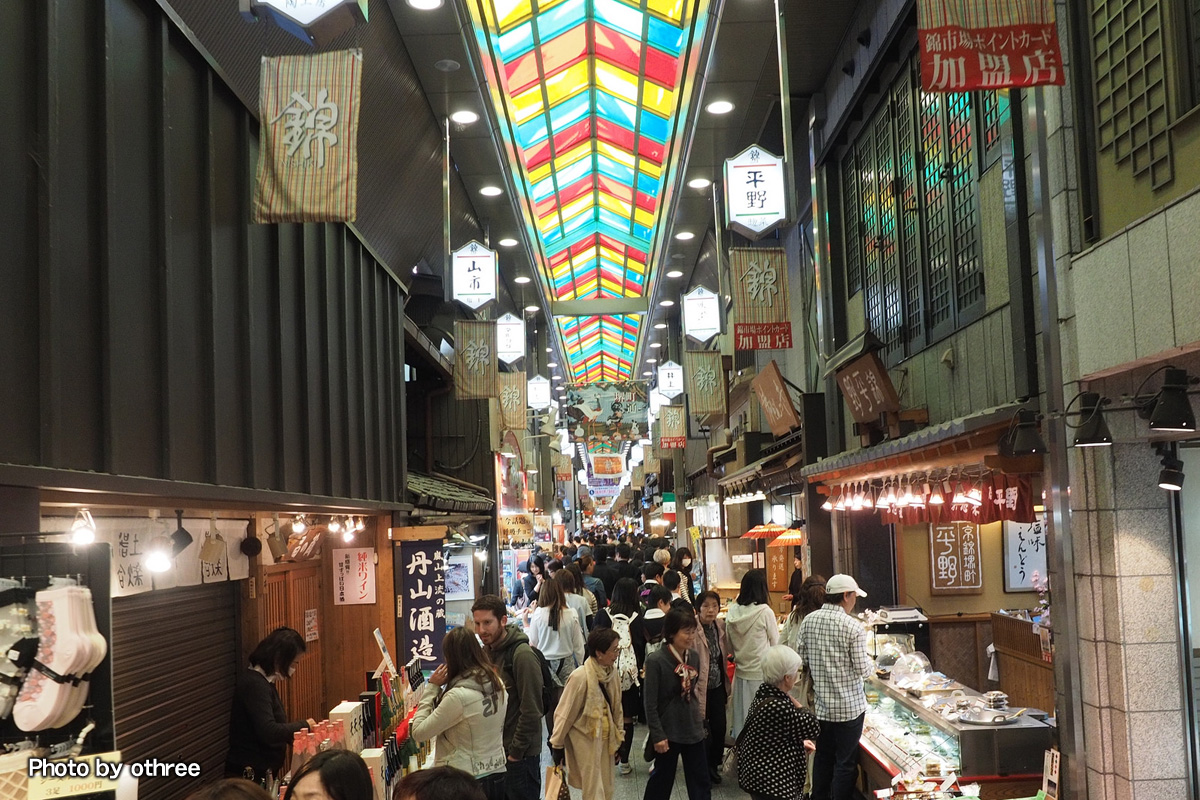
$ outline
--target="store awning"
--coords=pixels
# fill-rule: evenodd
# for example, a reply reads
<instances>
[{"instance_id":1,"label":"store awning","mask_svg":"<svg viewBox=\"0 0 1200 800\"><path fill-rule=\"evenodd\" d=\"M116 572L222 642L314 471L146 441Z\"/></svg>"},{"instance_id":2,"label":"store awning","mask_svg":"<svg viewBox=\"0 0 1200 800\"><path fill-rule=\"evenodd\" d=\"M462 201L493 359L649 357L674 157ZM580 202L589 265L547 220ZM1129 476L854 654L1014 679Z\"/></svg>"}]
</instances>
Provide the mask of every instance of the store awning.
<instances>
[{"instance_id":1,"label":"store awning","mask_svg":"<svg viewBox=\"0 0 1200 800\"><path fill-rule=\"evenodd\" d=\"M835 455L804 467L800 472L809 483L830 483L884 477L900 472L928 470L981 462L989 456L996 456L998 441L1008 428L1017 410L1031 407L1026 404L1006 404L924 428L911 434L870 447Z\"/></svg>"},{"instance_id":2,"label":"store awning","mask_svg":"<svg viewBox=\"0 0 1200 800\"><path fill-rule=\"evenodd\" d=\"M407 479L407 488L410 497L417 509L425 509L447 512L490 512L495 504L482 487L477 487L464 483L414 472L409 472Z\"/></svg>"},{"instance_id":3,"label":"store awning","mask_svg":"<svg viewBox=\"0 0 1200 800\"><path fill-rule=\"evenodd\" d=\"M805 481L802 475L803 447L802 432L796 432L766 446L767 454L753 463L717 481L722 497L728 497L758 492L771 493L787 487L801 487Z\"/></svg>"}]
</instances>

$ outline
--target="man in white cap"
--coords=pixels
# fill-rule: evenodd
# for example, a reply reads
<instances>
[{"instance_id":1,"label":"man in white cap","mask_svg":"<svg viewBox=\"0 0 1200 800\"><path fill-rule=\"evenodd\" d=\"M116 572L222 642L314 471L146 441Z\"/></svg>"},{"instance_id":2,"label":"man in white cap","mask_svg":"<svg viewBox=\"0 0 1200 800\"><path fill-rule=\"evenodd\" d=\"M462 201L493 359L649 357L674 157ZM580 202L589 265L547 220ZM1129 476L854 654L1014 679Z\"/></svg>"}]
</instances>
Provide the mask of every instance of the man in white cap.
<instances>
[{"instance_id":1,"label":"man in white cap","mask_svg":"<svg viewBox=\"0 0 1200 800\"><path fill-rule=\"evenodd\" d=\"M853 578L843 573L828 578L824 606L806 616L800 626L798 651L813 680L816 712L821 728L813 763L812 800L851 800L855 793L859 742L867 706L862 682L873 672L873 664L867 652L865 629L850 616L859 597L867 597Z\"/></svg>"}]
</instances>

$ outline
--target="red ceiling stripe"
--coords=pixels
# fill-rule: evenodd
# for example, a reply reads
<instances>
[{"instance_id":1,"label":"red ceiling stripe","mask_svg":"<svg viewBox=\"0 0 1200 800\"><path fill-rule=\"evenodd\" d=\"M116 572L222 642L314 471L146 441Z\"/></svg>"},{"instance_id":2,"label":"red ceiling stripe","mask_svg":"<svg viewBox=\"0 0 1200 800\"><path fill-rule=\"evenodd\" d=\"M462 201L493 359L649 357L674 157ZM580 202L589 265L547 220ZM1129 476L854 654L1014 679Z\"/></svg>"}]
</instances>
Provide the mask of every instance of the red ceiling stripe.
<instances>
[{"instance_id":1,"label":"red ceiling stripe","mask_svg":"<svg viewBox=\"0 0 1200 800\"><path fill-rule=\"evenodd\" d=\"M596 56L619 68L637 73L642 44L631 38L597 23L595 37ZM664 87L673 88L676 84L677 59L662 52L653 47L647 46L645 74L646 78Z\"/></svg>"}]
</instances>

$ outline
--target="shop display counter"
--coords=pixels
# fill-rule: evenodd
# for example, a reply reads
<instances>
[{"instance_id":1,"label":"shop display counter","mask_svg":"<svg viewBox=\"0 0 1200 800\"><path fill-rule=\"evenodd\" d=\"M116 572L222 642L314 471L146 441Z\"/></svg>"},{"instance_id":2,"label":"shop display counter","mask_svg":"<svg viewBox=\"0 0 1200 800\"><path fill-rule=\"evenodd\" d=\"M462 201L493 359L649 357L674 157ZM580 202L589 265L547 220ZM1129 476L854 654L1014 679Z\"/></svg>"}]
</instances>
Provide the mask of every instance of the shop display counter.
<instances>
[{"instance_id":1,"label":"shop display counter","mask_svg":"<svg viewBox=\"0 0 1200 800\"><path fill-rule=\"evenodd\" d=\"M873 677L866 684L868 706L861 745L860 759L868 797L876 790L888 787L895 775L916 773L934 776L958 774L964 783L979 783L983 800L1024 797L1034 794L1040 785L1044 751L1051 746L1051 728L1042 721L1021 715L1003 724L974 724L948 718L928 705L952 697L983 702L981 694L953 681L935 691L916 692L898 688L886 680Z\"/></svg>"}]
</instances>

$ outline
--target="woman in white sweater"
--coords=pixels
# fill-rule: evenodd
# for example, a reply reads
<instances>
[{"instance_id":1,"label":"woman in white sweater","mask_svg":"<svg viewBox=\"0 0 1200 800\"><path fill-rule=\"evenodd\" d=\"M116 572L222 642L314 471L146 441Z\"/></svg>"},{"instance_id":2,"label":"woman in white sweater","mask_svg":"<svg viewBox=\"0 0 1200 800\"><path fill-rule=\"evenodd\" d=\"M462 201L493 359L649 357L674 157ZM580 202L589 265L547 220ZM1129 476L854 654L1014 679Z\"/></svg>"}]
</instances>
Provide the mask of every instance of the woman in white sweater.
<instances>
[{"instance_id":1,"label":"woman in white sweater","mask_svg":"<svg viewBox=\"0 0 1200 800\"><path fill-rule=\"evenodd\" d=\"M752 569L743 576L738 597L735 602L730 604L726 616L726 628L735 663L734 681L732 692L731 736L736 739L742 728L759 686L763 682L762 663L768 649L779 643L779 628L775 614L769 605L767 578L763 569Z\"/></svg>"},{"instance_id":2,"label":"woman in white sweater","mask_svg":"<svg viewBox=\"0 0 1200 800\"><path fill-rule=\"evenodd\" d=\"M541 652L549 662L555 683L550 705L546 712L547 726L553 734L554 713L569 675L584 661L585 642L578 614L568 605L562 583L555 579L549 579L544 582L538 598L538 606L531 616L528 633L530 645Z\"/></svg>"},{"instance_id":3,"label":"woman in white sweater","mask_svg":"<svg viewBox=\"0 0 1200 800\"><path fill-rule=\"evenodd\" d=\"M450 631L443 640L444 665L434 671L417 707L410 729L414 741L427 741L436 737L435 762L437 766L452 766L474 776L488 800L503 800L507 761L503 746L503 731L507 702L503 680L483 650L473 632L463 626Z\"/></svg>"}]
</instances>

